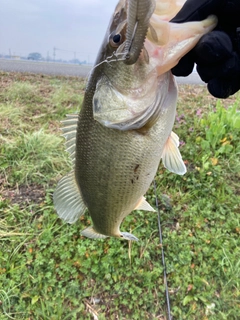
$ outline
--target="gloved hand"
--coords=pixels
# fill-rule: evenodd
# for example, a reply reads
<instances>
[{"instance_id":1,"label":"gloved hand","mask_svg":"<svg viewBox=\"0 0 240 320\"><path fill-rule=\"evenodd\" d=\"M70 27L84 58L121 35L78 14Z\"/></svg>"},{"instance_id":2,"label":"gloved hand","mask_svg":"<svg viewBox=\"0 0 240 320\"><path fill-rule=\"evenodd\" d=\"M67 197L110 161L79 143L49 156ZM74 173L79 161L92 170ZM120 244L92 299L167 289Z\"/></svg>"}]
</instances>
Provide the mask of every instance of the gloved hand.
<instances>
[{"instance_id":1,"label":"gloved hand","mask_svg":"<svg viewBox=\"0 0 240 320\"><path fill-rule=\"evenodd\" d=\"M181 59L177 66L172 69L172 73L177 76L187 76L192 72L195 62L197 65L197 71L203 81L208 83L208 91L214 96L220 98L226 98L236 92L240 89L240 0L187 0L180 11L170 22L180 23L190 21L199 21L214 13L218 18L218 26L211 32L203 36L195 47L186 55Z\"/></svg>"}]
</instances>

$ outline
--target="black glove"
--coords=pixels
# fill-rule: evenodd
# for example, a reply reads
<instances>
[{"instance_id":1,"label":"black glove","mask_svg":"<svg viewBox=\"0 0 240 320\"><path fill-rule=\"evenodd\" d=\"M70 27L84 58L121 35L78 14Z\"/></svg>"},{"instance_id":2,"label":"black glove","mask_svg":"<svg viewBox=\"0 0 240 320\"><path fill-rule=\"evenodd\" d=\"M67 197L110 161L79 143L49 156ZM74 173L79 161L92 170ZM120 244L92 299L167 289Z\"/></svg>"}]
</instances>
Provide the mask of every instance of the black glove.
<instances>
[{"instance_id":1,"label":"black glove","mask_svg":"<svg viewBox=\"0 0 240 320\"><path fill-rule=\"evenodd\" d=\"M202 80L208 83L208 91L214 96L220 98L226 98L236 92L240 89L240 0L187 0L180 11L170 22L180 23L190 21L199 21L204 19L211 14L215 14L218 18L218 25L213 31L203 36L195 47L181 59L177 66L172 69L172 73L177 76L187 76L192 72L195 62L197 65L197 70Z\"/></svg>"}]
</instances>

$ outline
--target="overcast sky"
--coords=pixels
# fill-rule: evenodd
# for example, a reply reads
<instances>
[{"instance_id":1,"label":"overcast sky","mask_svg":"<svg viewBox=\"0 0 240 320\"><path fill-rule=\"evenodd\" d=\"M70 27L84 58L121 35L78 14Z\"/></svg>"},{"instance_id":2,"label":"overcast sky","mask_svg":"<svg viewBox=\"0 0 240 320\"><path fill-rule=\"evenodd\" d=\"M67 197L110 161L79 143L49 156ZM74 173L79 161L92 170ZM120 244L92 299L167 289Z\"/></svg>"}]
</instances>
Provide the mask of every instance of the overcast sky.
<instances>
[{"instance_id":1,"label":"overcast sky","mask_svg":"<svg viewBox=\"0 0 240 320\"><path fill-rule=\"evenodd\" d=\"M56 58L70 59L74 58L74 52L76 52L76 58L93 62L103 39L108 23L118 0L0 0L0 53L8 54L10 49L12 55L21 55L26 56L31 52L40 52L44 58L49 54L52 58L53 54L53 48L56 47ZM72 52L66 52L62 50L68 50Z\"/></svg>"}]
</instances>

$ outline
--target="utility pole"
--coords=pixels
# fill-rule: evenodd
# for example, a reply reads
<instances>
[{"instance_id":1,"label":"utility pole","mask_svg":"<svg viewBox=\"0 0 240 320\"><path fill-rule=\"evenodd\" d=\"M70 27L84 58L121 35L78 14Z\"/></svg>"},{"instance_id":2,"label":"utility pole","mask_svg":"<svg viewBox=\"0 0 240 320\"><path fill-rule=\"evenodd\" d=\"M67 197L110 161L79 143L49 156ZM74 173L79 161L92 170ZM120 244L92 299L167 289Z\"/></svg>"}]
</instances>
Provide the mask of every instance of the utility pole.
<instances>
[{"instance_id":1,"label":"utility pole","mask_svg":"<svg viewBox=\"0 0 240 320\"><path fill-rule=\"evenodd\" d=\"M53 53L54 63L55 61L56 51L56 47L54 47L53 49Z\"/></svg>"}]
</instances>

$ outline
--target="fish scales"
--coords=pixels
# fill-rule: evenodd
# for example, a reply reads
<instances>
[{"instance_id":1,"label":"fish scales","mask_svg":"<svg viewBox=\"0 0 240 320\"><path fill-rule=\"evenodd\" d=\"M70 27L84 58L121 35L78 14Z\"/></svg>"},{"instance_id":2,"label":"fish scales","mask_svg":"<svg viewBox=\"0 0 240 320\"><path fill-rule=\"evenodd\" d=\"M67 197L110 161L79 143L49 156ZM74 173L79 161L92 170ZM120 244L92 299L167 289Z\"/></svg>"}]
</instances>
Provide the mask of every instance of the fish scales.
<instances>
[{"instance_id":1,"label":"fish scales","mask_svg":"<svg viewBox=\"0 0 240 320\"><path fill-rule=\"evenodd\" d=\"M79 142L76 151L76 159L79 159L76 164L75 173L79 176L80 186L86 204L96 225L98 226L97 231L101 233L105 231L109 232L116 223L120 221L130 212L134 209L141 196L146 192L155 175L163 147L171 131L174 119L172 115L175 111L175 106L173 106L163 111L162 117L165 118L164 124L157 123L144 135L134 131L126 131L122 132L107 128L97 122L91 121L85 115L84 111L80 113L79 121L84 125L78 127L77 138ZM93 97L89 96L89 100L83 103L89 104ZM138 164L137 176L133 170ZM87 137L92 137L89 141ZM107 215L108 219L104 219Z\"/></svg>"}]
</instances>

